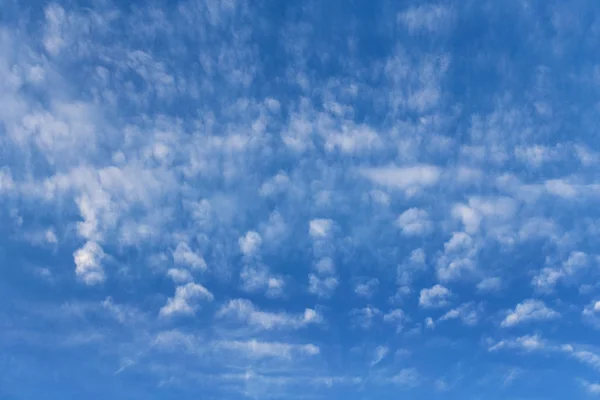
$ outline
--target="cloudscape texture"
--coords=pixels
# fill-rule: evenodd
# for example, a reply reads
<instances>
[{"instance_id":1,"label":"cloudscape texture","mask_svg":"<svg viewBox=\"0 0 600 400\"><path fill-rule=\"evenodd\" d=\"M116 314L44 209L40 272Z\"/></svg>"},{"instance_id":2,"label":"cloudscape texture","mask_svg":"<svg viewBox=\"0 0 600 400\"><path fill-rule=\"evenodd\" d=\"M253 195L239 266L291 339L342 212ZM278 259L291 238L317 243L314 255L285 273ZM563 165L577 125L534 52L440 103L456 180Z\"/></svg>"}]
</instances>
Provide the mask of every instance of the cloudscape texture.
<instances>
[{"instance_id":1,"label":"cloudscape texture","mask_svg":"<svg viewBox=\"0 0 600 400\"><path fill-rule=\"evenodd\" d=\"M120 0L0 1L0 399L519 399L586 399L600 395L600 175L600 3L596 1L422 1Z\"/></svg>"}]
</instances>

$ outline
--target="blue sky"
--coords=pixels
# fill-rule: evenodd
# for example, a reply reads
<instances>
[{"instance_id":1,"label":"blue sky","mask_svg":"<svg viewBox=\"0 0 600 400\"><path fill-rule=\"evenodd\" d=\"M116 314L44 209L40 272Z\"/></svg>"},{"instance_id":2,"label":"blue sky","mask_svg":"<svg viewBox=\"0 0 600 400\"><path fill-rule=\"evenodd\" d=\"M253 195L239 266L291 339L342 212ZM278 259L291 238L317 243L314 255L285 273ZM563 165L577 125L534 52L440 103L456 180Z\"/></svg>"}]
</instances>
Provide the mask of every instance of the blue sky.
<instances>
[{"instance_id":1,"label":"blue sky","mask_svg":"<svg viewBox=\"0 0 600 400\"><path fill-rule=\"evenodd\" d=\"M600 3L593 1L271 1L219 0L124 2L105 0L51 2L0 1L0 333L0 399L515 399L586 399L600 396L600 257L599 248L600 86Z\"/></svg>"}]
</instances>

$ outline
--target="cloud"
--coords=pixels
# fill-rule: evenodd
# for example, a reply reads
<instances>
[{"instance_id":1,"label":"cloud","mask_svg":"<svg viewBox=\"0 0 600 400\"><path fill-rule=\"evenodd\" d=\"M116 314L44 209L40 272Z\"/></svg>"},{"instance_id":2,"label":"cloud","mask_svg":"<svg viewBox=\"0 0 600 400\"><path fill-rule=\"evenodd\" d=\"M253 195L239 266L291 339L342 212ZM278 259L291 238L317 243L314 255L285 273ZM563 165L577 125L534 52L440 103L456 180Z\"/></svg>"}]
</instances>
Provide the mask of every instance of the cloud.
<instances>
[{"instance_id":1,"label":"cloud","mask_svg":"<svg viewBox=\"0 0 600 400\"><path fill-rule=\"evenodd\" d=\"M528 299L517 305L514 310L509 312L505 319L501 322L501 327L506 328L533 321L543 321L556 319L560 317L559 313L547 307L543 301L531 299Z\"/></svg>"},{"instance_id":2,"label":"cloud","mask_svg":"<svg viewBox=\"0 0 600 400\"><path fill-rule=\"evenodd\" d=\"M312 344L304 344L302 345L278 342L267 342L254 340L242 341L235 340L233 341L221 341L216 343L217 348L233 352L237 355L242 354L251 359L278 358L289 359L293 357L310 356L314 356L320 353L320 348Z\"/></svg>"},{"instance_id":3,"label":"cloud","mask_svg":"<svg viewBox=\"0 0 600 400\"><path fill-rule=\"evenodd\" d=\"M371 367L372 367L378 364L385 359L389 352L389 348L386 346L377 346L374 351L373 354L373 359L371 362Z\"/></svg>"},{"instance_id":4,"label":"cloud","mask_svg":"<svg viewBox=\"0 0 600 400\"><path fill-rule=\"evenodd\" d=\"M459 319L466 325L472 326L477 324L479 320L480 316L483 310L481 306L473 303L465 303L456 308L449 311L441 317L440 317L439 321L446 321L450 320Z\"/></svg>"},{"instance_id":5,"label":"cloud","mask_svg":"<svg viewBox=\"0 0 600 400\"><path fill-rule=\"evenodd\" d=\"M189 267L194 269L203 270L207 270L207 265L203 257L199 254L191 250L188 244L184 242L179 242L173 254L173 259L176 264Z\"/></svg>"},{"instance_id":6,"label":"cloud","mask_svg":"<svg viewBox=\"0 0 600 400\"><path fill-rule=\"evenodd\" d=\"M580 251L572 251L569 256L568 259L559 266L555 267L546 267L540 270L538 274L532 279L532 285L538 290L544 292L550 292L554 290L556 285L561 281L567 281L583 271L587 268L589 262L589 258L587 254Z\"/></svg>"},{"instance_id":7,"label":"cloud","mask_svg":"<svg viewBox=\"0 0 600 400\"><path fill-rule=\"evenodd\" d=\"M480 281L477 285L477 290L482 293L499 291L502 287L502 279L498 277L488 277Z\"/></svg>"},{"instance_id":8,"label":"cloud","mask_svg":"<svg viewBox=\"0 0 600 400\"><path fill-rule=\"evenodd\" d=\"M434 186L438 181L442 172L438 167L431 165L414 165L416 166L398 167L394 166L371 168L364 168L359 171L361 175L378 185L394 189L398 189L404 191L406 195L411 195L417 193L422 190Z\"/></svg>"},{"instance_id":9,"label":"cloud","mask_svg":"<svg viewBox=\"0 0 600 400\"><path fill-rule=\"evenodd\" d=\"M370 278L372 279L365 280L355 285L354 291L358 296L363 297L369 298L373 296L373 295L377 290L379 286L379 280L375 278Z\"/></svg>"},{"instance_id":10,"label":"cloud","mask_svg":"<svg viewBox=\"0 0 600 400\"><path fill-rule=\"evenodd\" d=\"M422 236L428 234L432 229L433 224L429 219L428 213L424 210L416 208L410 208L401 214L396 221L396 225L401 228L403 234L407 236Z\"/></svg>"},{"instance_id":11,"label":"cloud","mask_svg":"<svg viewBox=\"0 0 600 400\"><path fill-rule=\"evenodd\" d=\"M200 300L213 301L214 297L204 286L193 282L190 282L176 288L175 295L167 300L167 304L160 309L159 315L165 317L193 315L199 306Z\"/></svg>"},{"instance_id":12,"label":"cloud","mask_svg":"<svg viewBox=\"0 0 600 400\"><path fill-rule=\"evenodd\" d=\"M230 320L246 324L251 327L261 330L277 330L286 329L297 330L315 324L319 324L324 321L323 316L313 309L306 308L302 314L293 314L282 312L273 312L261 311L255 307L251 301L244 299L233 299L221 307L217 313L218 318Z\"/></svg>"},{"instance_id":13,"label":"cloud","mask_svg":"<svg viewBox=\"0 0 600 400\"><path fill-rule=\"evenodd\" d=\"M176 268L171 268L167 271L167 275L176 283L180 284L189 282L193 281L193 278L191 274L188 270L184 269Z\"/></svg>"},{"instance_id":14,"label":"cloud","mask_svg":"<svg viewBox=\"0 0 600 400\"><path fill-rule=\"evenodd\" d=\"M424 308L440 308L445 307L450 304L450 299L452 296L452 292L448 289L441 285L437 284L432 287L428 289L422 289L420 292L419 301L419 305Z\"/></svg>"},{"instance_id":15,"label":"cloud","mask_svg":"<svg viewBox=\"0 0 600 400\"><path fill-rule=\"evenodd\" d=\"M402 309L396 308L398 309L393 309L383 315L383 321L386 323L395 325L398 332L402 331L404 324L411 320L406 315Z\"/></svg>"},{"instance_id":16,"label":"cloud","mask_svg":"<svg viewBox=\"0 0 600 400\"><path fill-rule=\"evenodd\" d=\"M523 350L528 352L532 351L539 350L546 348L546 345L543 339L538 335L525 335L517 338L513 340L502 340L494 344L487 349L492 352L507 348L512 349L518 349Z\"/></svg>"},{"instance_id":17,"label":"cloud","mask_svg":"<svg viewBox=\"0 0 600 400\"><path fill-rule=\"evenodd\" d=\"M582 380L581 383L584 388L589 394L596 395L600 395L600 384L598 383L593 383L586 380Z\"/></svg>"},{"instance_id":18,"label":"cloud","mask_svg":"<svg viewBox=\"0 0 600 400\"><path fill-rule=\"evenodd\" d=\"M464 278L470 278L477 268L476 259L479 250L479 246L470 235L464 232L454 232L451 237L444 245L444 251L438 259L436 265L438 278L442 281L452 281Z\"/></svg>"},{"instance_id":19,"label":"cloud","mask_svg":"<svg viewBox=\"0 0 600 400\"><path fill-rule=\"evenodd\" d=\"M351 310L350 315L352 318L354 325L366 330L370 329L373 325L374 321L380 317L382 313L379 309L371 306L367 306L363 308Z\"/></svg>"},{"instance_id":20,"label":"cloud","mask_svg":"<svg viewBox=\"0 0 600 400\"><path fill-rule=\"evenodd\" d=\"M239 246L241 251L243 255L249 257L254 255L259 250L262 243L262 238L257 232L253 231L248 231L245 236L244 236L239 239Z\"/></svg>"},{"instance_id":21,"label":"cloud","mask_svg":"<svg viewBox=\"0 0 600 400\"><path fill-rule=\"evenodd\" d=\"M421 380L421 376L418 371L414 368L406 368L401 370L389 379L390 383L392 383L400 386L415 387L419 385Z\"/></svg>"},{"instance_id":22,"label":"cloud","mask_svg":"<svg viewBox=\"0 0 600 400\"><path fill-rule=\"evenodd\" d=\"M330 219L314 219L309 222L309 235L314 239L321 239L328 238L332 233L333 225L333 221Z\"/></svg>"},{"instance_id":23,"label":"cloud","mask_svg":"<svg viewBox=\"0 0 600 400\"><path fill-rule=\"evenodd\" d=\"M75 251L73 255L76 267L75 273L86 285L95 285L105 282L106 277L101 263L105 255L101 247L96 242L88 241L83 247Z\"/></svg>"},{"instance_id":24,"label":"cloud","mask_svg":"<svg viewBox=\"0 0 600 400\"><path fill-rule=\"evenodd\" d=\"M309 283L308 292L323 298L327 298L331 297L334 293L339 283L337 278L333 277L329 277L321 278L313 274L309 274Z\"/></svg>"},{"instance_id":25,"label":"cloud","mask_svg":"<svg viewBox=\"0 0 600 400\"><path fill-rule=\"evenodd\" d=\"M453 24L455 16L452 9L440 4L426 4L410 8L398 14L397 18L399 23L405 26L408 31L412 34L425 33L440 33L445 31L450 28Z\"/></svg>"}]
</instances>

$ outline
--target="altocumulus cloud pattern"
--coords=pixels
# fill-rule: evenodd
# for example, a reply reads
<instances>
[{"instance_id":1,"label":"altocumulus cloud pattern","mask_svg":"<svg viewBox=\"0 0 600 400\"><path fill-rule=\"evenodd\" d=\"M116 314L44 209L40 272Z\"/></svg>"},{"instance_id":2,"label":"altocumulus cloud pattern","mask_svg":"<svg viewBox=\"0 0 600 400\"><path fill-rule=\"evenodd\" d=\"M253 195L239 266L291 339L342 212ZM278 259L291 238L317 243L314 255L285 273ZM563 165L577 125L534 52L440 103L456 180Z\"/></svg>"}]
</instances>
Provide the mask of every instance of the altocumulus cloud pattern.
<instances>
[{"instance_id":1,"label":"altocumulus cloud pattern","mask_svg":"<svg viewBox=\"0 0 600 400\"><path fill-rule=\"evenodd\" d=\"M0 5L0 399L582 399L600 395L600 241L600 149L600 3L596 1L344 1L198 0L148 1L88 0L55 2L3 0Z\"/></svg>"}]
</instances>

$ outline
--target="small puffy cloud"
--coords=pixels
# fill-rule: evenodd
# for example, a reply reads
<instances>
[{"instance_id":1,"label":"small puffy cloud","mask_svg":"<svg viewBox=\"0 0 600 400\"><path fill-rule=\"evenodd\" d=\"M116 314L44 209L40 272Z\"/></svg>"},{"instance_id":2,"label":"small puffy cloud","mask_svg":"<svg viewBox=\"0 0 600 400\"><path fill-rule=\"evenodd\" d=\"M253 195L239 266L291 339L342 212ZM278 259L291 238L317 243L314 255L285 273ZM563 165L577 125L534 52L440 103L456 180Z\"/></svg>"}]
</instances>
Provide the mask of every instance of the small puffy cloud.
<instances>
[{"instance_id":1,"label":"small puffy cloud","mask_svg":"<svg viewBox=\"0 0 600 400\"><path fill-rule=\"evenodd\" d=\"M88 285L95 285L104 282L105 278L104 270L101 263L105 255L101 247L95 241L87 241L83 247L75 251L73 255L76 268L75 272L78 278Z\"/></svg>"},{"instance_id":2,"label":"small puffy cloud","mask_svg":"<svg viewBox=\"0 0 600 400\"><path fill-rule=\"evenodd\" d=\"M544 267L539 272L532 280L532 285L538 290L542 292L552 292L560 281L564 281L574 277L587 268L589 262L589 258L587 254L579 251L570 252L568 259L560 265L555 267Z\"/></svg>"},{"instance_id":3,"label":"small puffy cloud","mask_svg":"<svg viewBox=\"0 0 600 400\"><path fill-rule=\"evenodd\" d=\"M465 303L456 308L449 311L440 318L439 321L446 321L450 320L457 319L461 320L465 325L476 325L480 317L482 310L481 306L477 306L476 304L472 303Z\"/></svg>"},{"instance_id":4,"label":"small puffy cloud","mask_svg":"<svg viewBox=\"0 0 600 400\"><path fill-rule=\"evenodd\" d=\"M372 326L374 319L380 317L382 313L379 309L371 306L369 306L362 308L358 309L354 309L350 312L350 316L352 317L354 325L366 330Z\"/></svg>"},{"instance_id":5,"label":"small puffy cloud","mask_svg":"<svg viewBox=\"0 0 600 400\"><path fill-rule=\"evenodd\" d=\"M376 292L379 286L379 280L375 278L370 279L365 281L360 282L356 285L354 290L357 295L361 297L365 297L369 298Z\"/></svg>"},{"instance_id":6,"label":"small puffy cloud","mask_svg":"<svg viewBox=\"0 0 600 400\"><path fill-rule=\"evenodd\" d=\"M493 352L503 349L517 349L529 352L544 349L546 346L545 341L538 335L526 335L513 339L506 339L492 344L488 347L488 351Z\"/></svg>"},{"instance_id":7,"label":"small puffy cloud","mask_svg":"<svg viewBox=\"0 0 600 400\"><path fill-rule=\"evenodd\" d=\"M419 301L419 305L424 308L439 308L447 306L452 295L451 291L442 285L437 284L432 287L428 289L422 289L420 292Z\"/></svg>"},{"instance_id":8,"label":"small puffy cloud","mask_svg":"<svg viewBox=\"0 0 600 400\"><path fill-rule=\"evenodd\" d=\"M309 222L309 235L314 239L324 239L330 237L333 229L333 221L330 219L314 219Z\"/></svg>"},{"instance_id":9,"label":"small puffy cloud","mask_svg":"<svg viewBox=\"0 0 600 400\"><path fill-rule=\"evenodd\" d=\"M427 329L433 329L435 328L435 324L434 320L430 317L427 317L425 320L425 325Z\"/></svg>"},{"instance_id":10,"label":"small puffy cloud","mask_svg":"<svg viewBox=\"0 0 600 400\"><path fill-rule=\"evenodd\" d=\"M416 165L408 167L397 167L393 166L373 168L364 168L360 170L361 175L378 185L384 186L389 188L402 190L408 195L414 194L426 188L434 186L439 180L441 173L440 168L430 165Z\"/></svg>"},{"instance_id":11,"label":"small puffy cloud","mask_svg":"<svg viewBox=\"0 0 600 400\"><path fill-rule=\"evenodd\" d=\"M502 287L502 279L498 277L487 277L480 281L477 285L477 290L482 293L494 292L499 291Z\"/></svg>"},{"instance_id":12,"label":"small puffy cloud","mask_svg":"<svg viewBox=\"0 0 600 400\"><path fill-rule=\"evenodd\" d=\"M303 313L297 314L293 314L282 312L269 312L259 310L251 301L244 299L233 299L221 307L217 314L217 318L222 318L229 319L246 324L254 328L262 330L274 330L287 329L296 330L314 324L322 324L323 318L316 310L306 308Z\"/></svg>"},{"instance_id":13,"label":"small puffy cloud","mask_svg":"<svg viewBox=\"0 0 600 400\"><path fill-rule=\"evenodd\" d=\"M335 267L334 263L332 259L328 257L326 257L321 259L316 263L314 267L315 271L322 275L333 275L335 272Z\"/></svg>"},{"instance_id":14,"label":"small puffy cloud","mask_svg":"<svg viewBox=\"0 0 600 400\"><path fill-rule=\"evenodd\" d=\"M211 301L215 298L213 296L203 285L191 282L177 287L175 293L174 297L169 298L166 305L160 309L159 315L163 317L169 317L179 315L190 315L194 314L198 307L198 303L202 300Z\"/></svg>"},{"instance_id":15,"label":"small puffy cloud","mask_svg":"<svg viewBox=\"0 0 600 400\"><path fill-rule=\"evenodd\" d=\"M469 277L476 269L476 258L479 248L471 236L464 232L454 232L451 237L444 245L444 251L437 261L437 274L439 279L443 281L450 281L459 279L465 277Z\"/></svg>"},{"instance_id":16,"label":"small puffy cloud","mask_svg":"<svg viewBox=\"0 0 600 400\"><path fill-rule=\"evenodd\" d=\"M421 378L419 372L414 368L406 368L401 370L389 379L390 383L396 384L401 386L414 387L418 386L420 382Z\"/></svg>"},{"instance_id":17,"label":"small puffy cloud","mask_svg":"<svg viewBox=\"0 0 600 400\"><path fill-rule=\"evenodd\" d=\"M167 274L174 282L179 284L193 281L193 278L191 274L188 270L180 268L172 268L167 271Z\"/></svg>"},{"instance_id":18,"label":"small puffy cloud","mask_svg":"<svg viewBox=\"0 0 600 400\"><path fill-rule=\"evenodd\" d=\"M429 218L427 211L417 208L410 208L401 214L396 221L396 225L401 229L402 233L406 236L422 236L431 232L433 225Z\"/></svg>"},{"instance_id":19,"label":"small puffy cloud","mask_svg":"<svg viewBox=\"0 0 600 400\"><path fill-rule=\"evenodd\" d=\"M252 231L248 231L245 236L241 237L238 241L240 249L243 255L249 257L255 255L259 250L262 243L262 239L259 233Z\"/></svg>"},{"instance_id":20,"label":"small puffy cloud","mask_svg":"<svg viewBox=\"0 0 600 400\"><path fill-rule=\"evenodd\" d=\"M581 383L583 387L589 394L594 395L600 395L600 383L593 383L586 380L582 380Z\"/></svg>"},{"instance_id":21,"label":"small puffy cloud","mask_svg":"<svg viewBox=\"0 0 600 400\"><path fill-rule=\"evenodd\" d=\"M290 182L289 178L286 173L282 171L267 181L261 186L260 191L261 196L268 197L276 195L281 193L285 191L288 187Z\"/></svg>"},{"instance_id":22,"label":"small puffy cloud","mask_svg":"<svg viewBox=\"0 0 600 400\"><path fill-rule=\"evenodd\" d=\"M207 265L203 257L199 254L191 250L188 244L184 242L180 242L173 253L173 259L175 264L189 267L194 269L205 270L207 269Z\"/></svg>"},{"instance_id":23,"label":"small puffy cloud","mask_svg":"<svg viewBox=\"0 0 600 400\"><path fill-rule=\"evenodd\" d=\"M383 322L390 324L395 325L398 332L400 332L403 328L404 323L410 320L405 314L402 309L396 308L398 309L393 309L386 313L383 317Z\"/></svg>"},{"instance_id":24,"label":"small puffy cloud","mask_svg":"<svg viewBox=\"0 0 600 400\"><path fill-rule=\"evenodd\" d=\"M600 329L600 301L593 301L585 307L582 313L583 320L587 322Z\"/></svg>"},{"instance_id":25,"label":"small puffy cloud","mask_svg":"<svg viewBox=\"0 0 600 400\"><path fill-rule=\"evenodd\" d=\"M314 274L309 274L309 285L308 292L322 298L327 298L331 297L334 293L339 283L337 278L332 276L321 278Z\"/></svg>"},{"instance_id":26,"label":"small puffy cloud","mask_svg":"<svg viewBox=\"0 0 600 400\"><path fill-rule=\"evenodd\" d=\"M514 310L510 312L502 322L500 327L512 327L522 323L533 321L540 321L556 319L560 317L559 313L547 307L543 301L531 299L528 299L516 306Z\"/></svg>"}]
</instances>

